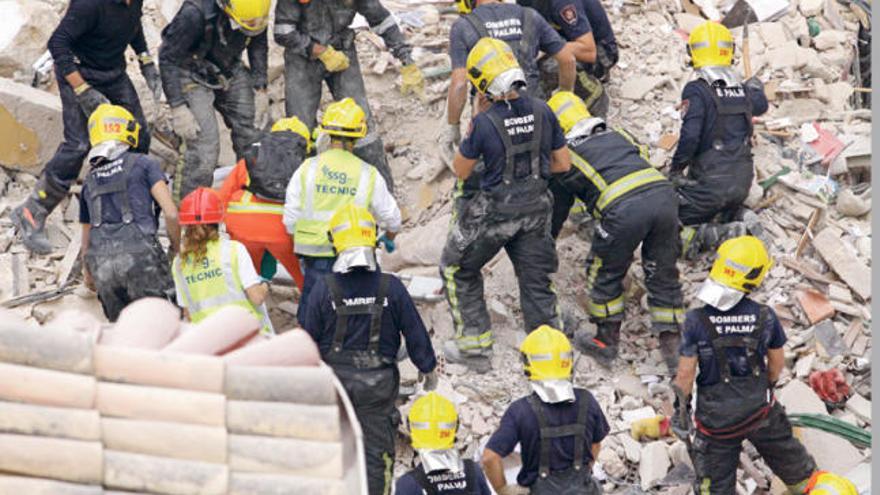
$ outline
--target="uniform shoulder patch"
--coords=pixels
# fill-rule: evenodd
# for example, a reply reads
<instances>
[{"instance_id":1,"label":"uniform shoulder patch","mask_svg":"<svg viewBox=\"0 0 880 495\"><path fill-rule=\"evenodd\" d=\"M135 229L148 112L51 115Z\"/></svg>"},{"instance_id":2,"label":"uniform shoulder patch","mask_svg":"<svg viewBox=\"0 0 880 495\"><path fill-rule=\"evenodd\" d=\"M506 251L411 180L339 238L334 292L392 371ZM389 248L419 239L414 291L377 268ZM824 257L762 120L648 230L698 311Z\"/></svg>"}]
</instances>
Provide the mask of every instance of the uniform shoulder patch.
<instances>
[{"instance_id":1,"label":"uniform shoulder patch","mask_svg":"<svg viewBox=\"0 0 880 495\"><path fill-rule=\"evenodd\" d=\"M559 11L560 18L566 23L570 25L575 25L578 20L578 16L577 11L574 4L565 4Z\"/></svg>"},{"instance_id":2,"label":"uniform shoulder patch","mask_svg":"<svg viewBox=\"0 0 880 495\"><path fill-rule=\"evenodd\" d=\"M681 101L679 105L679 109L680 117L683 118L687 115L690 106L690 102L689 99L685 99Z\"/></svg>"}]
</instances>

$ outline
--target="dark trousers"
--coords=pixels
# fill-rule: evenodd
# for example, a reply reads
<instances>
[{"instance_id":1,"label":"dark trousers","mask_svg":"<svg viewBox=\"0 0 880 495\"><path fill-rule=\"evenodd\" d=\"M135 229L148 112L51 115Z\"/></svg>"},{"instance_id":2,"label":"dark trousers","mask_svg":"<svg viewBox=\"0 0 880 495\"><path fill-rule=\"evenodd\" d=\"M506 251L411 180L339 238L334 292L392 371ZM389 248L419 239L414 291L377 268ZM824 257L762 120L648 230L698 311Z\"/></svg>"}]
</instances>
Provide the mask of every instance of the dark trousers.
<instances>
[{"instance_id":1,"label":"dark trousers","mask_svg":"<svg viewBox=\"0 0 880 495\"><path fill-rule=\"evenodd\" d=\"M62 76L55 71L62 104L63 135L64 139L53 156L45 166L44 173L47 179L55 186L66 191L78 177L85 158L90 148L88 128L88 116L83 111L72 88ZM140 125L140 129L137 152L147 153L150 145L150 135L137 93L124 69L102 71L80 67L79 71L85 81L105 96L113 104L122 106L131 112Z\"/></svg>"},{"instance_id":2,"label":"dark trousers","mask_svg":"<svg viewBox=\"0 0 880 495\"><path fill-rule=\"evenodd\" d=\"M303 272L303 283L300 300L297 310L297 320L301 326L304 316L303 312L308 300L310 292L317 280L328 274L332 273L332 268L336 258L334 257L318 257L302 256L299 258L300 266Z\"/></svg>"},{"instance_id":3,"label":"dark trousers","mask_svg":"<svg viewBox=\"0 0 880 495\"><path fill-rule=\"evenodd\" d=\"M502 249L506 251L513 264L519 287L521 305L526 331L530 331L543 324L560 325L557 298L550 276L557 271L558 261L554 241L550 234L550 212L549 197L546 211L514 217L493 213L484 193L479 193L468 199L460 198L456 200L457 211L441 257L440 273L445 281L445 294L451 310L456 331L456 342L460 350L473 353L488 353L493 341L490 317L486 306L481 268Z\"/></svg>"},{"instance_id":4,"label":"dark trousers","mask_svg":"<svg viewBox=\"0 0 880 495\"><path fill-rule=\"evenodd\" d=\"M781 405L777 402L771 410L762 427L748 434L744 439L748 439L755 447L769 467L787 486L795 485L809 478L817 468L815 463L802 444L793 435L792 428ZM728 495L736 492L736 475L743 439L725 440L717 440L698 433L694 441L692 454L696 473L695 493L702 494L706 493Z\"/></svg>"},{"instance_id":5,"label":"dark trousers","mask_svg":"<svg viewBox=\"0 0 880 495\"><path fill-rule=\"evenodd\" d=\"M174 196L178 201L199 187L211 187L213 182L213 173L218 164L220 149L219 128L215 112L220 113L226 125L231 131L231 138L236 157L240 158L247 147L258 140L258 131L254 128L255 108L253 84L249 71L240 63L228 79L228 87L224 89L212 89L196 83L187 75L184 84L184 97L200 128L199 132L195 139L185 141L185 149L182 159L178 164L174 185Z\"/></svg>"},{"instance_id":6,"label":"dark trousers","mask_svg":"<svg viewBox=\"0 0 880 495\"><path fill-rule=\"evenodd\" d=\"M351 96L364 111L367 118L367 136L358 140L353 151L358 157L377 168L392 192L394 181L385 155L383 142L378 133L378 128L367 100L365 87L356 51L353 47L342 51L349 57L350 65L345 71L331 73L326 71L324 65L318 60L313 60L291 51L285 51L285 97L286 115L297 117L311 129L315 129L317 112L321 101L322 85L325 81L335 101Z\"/></svg>"},{"instance_id":7,"label":"dark trousers","mask_svg":"<svg viewBox=\"0 0 880 495\"><path fill-rule=\"evenodd\" d=\"M633 260L633 252L641 245L645 284L648 290L648 301L652 316L653 327L656 332L675 329L675 322L683 322L683 307L681 287L676 261L680 254L681 244L678 231L678 216L675 191L669 186L659 186L631 193L603 212L601 220L595 227L590 253L587 260L587 282L590 293L589 313L596 322L607 318L618 320L622 319L624 307L623 294L623 280Z\"/></svg>"}]
</instances>

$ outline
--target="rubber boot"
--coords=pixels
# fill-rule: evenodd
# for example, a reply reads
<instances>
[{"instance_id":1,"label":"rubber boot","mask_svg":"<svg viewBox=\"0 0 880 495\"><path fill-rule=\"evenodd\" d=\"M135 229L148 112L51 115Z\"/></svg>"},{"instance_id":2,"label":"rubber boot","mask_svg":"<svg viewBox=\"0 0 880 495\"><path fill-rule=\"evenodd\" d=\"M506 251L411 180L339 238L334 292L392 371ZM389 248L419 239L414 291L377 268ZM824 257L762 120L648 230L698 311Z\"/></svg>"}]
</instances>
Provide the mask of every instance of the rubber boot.
<instances>
[{"instance_id":1,"label":"rubber boot","mask_svg":"<svg viewBox=\"0 0 880 495\"><path fill-rule=\"evenodd\" d=\"M672 331L664 331L660 333L658 338L660 351L671 375L675 375L677 373L679 352L681 341L681 336L679 331L676 330Z\"/></svg>"},{"instance_id":2,"label":"rubber boot","mask_svg":"<svg viewBox=\"0 0 880 495\"><path fill-rule=\"evenodd\" d=\"M443 346L443 352L447 362L452 363L466 365L471 371L482 374L491 371L491 362L488 355L481 353L474 353L462 352L458 347L454 340L447 340Z\"/></svg>"},{"instance_id":3,"label":"rubber boot","mask_svg":"<svg viewBox=\"0 0 880 495\"><path fill-rule=\"evenodd\" d=\"M35 253L44 255L52 252L53 247L45 231L45 222L50 213L66 195L67 191L52 185L43 175L37 183L32 191L24 202L13 210L11 214L11 219L16 229L21 235L22 241L26 248Z\"/></svg>"},{"instance_id":4,"label":"rubber boot","mask_svg":"<svg viewBox=\"0 0 880 495\"><path fill-rule=\"evenodd\" d=\"M621 321L605 321L598 324L596 335L591 335L585 331L578 331L575 335L574 344L582 352L592 357L601 365L605 367L610 367L612 363L617 356L620 339L620 333Z\"/></svg>"}]
</instances>

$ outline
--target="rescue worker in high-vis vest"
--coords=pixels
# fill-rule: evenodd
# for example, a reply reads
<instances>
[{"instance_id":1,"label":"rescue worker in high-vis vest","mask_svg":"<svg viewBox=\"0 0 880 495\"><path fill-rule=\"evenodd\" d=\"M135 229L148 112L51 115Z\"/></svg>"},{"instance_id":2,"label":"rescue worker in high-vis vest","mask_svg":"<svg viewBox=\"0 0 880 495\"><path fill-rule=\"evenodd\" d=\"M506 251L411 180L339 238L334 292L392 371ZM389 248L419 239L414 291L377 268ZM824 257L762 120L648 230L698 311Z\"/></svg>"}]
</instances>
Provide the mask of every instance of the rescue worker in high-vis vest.
<instances>
[{"instance_id":1,"label":"rescue worker in high-vis vest","mask_svg":"<svg viewBox=\"0 0 880 495\"><path fill-rule=\"evenodd\" d=\"M570 342L561 331L544 325L531 332L520 346L524 373L528 377L532 393L513 402L504 413L497 431L490 438L483 453L482 464L487 477L498 495L598 495L603 492L591 474L592 465L597 458L602 440L608 435L610 427L599 404L588 390L574 387L572 381L573 352ZM522 463L515 486L506 484L502 459L513 452L519 443Z\"/></svg>"},{"instance_id":2,"label":"rescue worker in high-vis vest","mask_svg":"<svg viewBox=\"0 0 880 495\"><path fill-rule=\"evenodd\" d=\"M192 192L183 199L180 206L179 223L185 227L181 252L173 260L173 273L178 305L184 309L184 316L193 323L198 323L226 305L235 305L245 308L260 322L262 335L273 335L274 331L264 302L268 293L268 282L259 276L244 245L219 234L219 224L223 221L224 211L219 195L211 189L201 187Z\"/></svg>"},{"instance_id":3,"label":"rescue worker in high-vis vest","mask_svg":"<svg viewBox=\"0 0 880 495\"><path fill-rule=\"evenodd\" d=\"M516 0L519 5L531 7L538 11L547 21L566 41L577 62L577 72L574 93L583 99L591 113L602 118L606 118L610 100L603 86L610 78L610 71L620 58L615 36L601 0ZM542 85L549 86L544 89L546 95L556 84L558 69L554 59L545 57L539 63Z\"/></svg>"},{"instance_id":4,"label":"rescue worker in high-vis vest","mask_svg":"<svg viewBox=\"0 0 880 495\"><path fill-rule=\"evenodd\" d=\"M367 208L378 220L380 226L386 232L379 238L389 253L394 250L393 238L401 227L401 213L383 178L372 165L363 161L352 153L358 139L368 135L366 113L351 97L329 104L323 115L319 131L330 136L330 148L317 156L305 160L295 172L287 187L283 218L285 229L295 238L295 252L299 256L304 275L304 279L297 319L302 323L302 309L315 280L331 272L335 257L333 246L328 237L329 219L339 208L351 203Z\"/></svg>"},{"instance_id":5,"label":"rescue worker in high-vis vest","mask_svg":"<svg viewBox=\"0 0 880 495\"><path fill-rule=\"evenodd\" d=\"M461 17L454 22L450 30L449 54L452 66L451 81L448 91L447 106L447 124L440 136L441 152L444 160L450 162L461 141L461 117L468 100L468 78L466 72L468 55L480 39L489 37L504 41L510 45L522 69L527 84L523 91L532 96L540 97L539 72L535 61L541 51L554 59L559 67L559 89L572 90L575 82L575 58L566 48L566 43L535 10L496 0L457 0L456 5ZM478 113L478 109L474 109L473 114Z\"/></svg>"},{"instance_id":6,"label":"rescue worker in high-vis vest","mask_svg":"<svg viewBox=\"0 0 880 495\"><path fill-rule=\"evenodd\" d=\"M572 92L558 92L547 102L558 118L566 137L573 158L570 172L554 176L550 186L555 198L552 230L555 238L568 215L575 198L580 199L596 220L587 266L587 285L590 292L588 310L591 320L598 325L595 336L579 330L575 335L575 345L607 366L617 355L624 312L624 293L623 280L633 260L633 252L641 245L646 284L653 332L659 336L661 352L665 357L671 373L676 372L680 326L683 322L684 310L680 280L676 263L680 250L678 232L677 199L672 184L647 161L647 150L637 144L627 132L621 129L608 129L603 119L591 115L583 101Z\"/></svg>"},{"instance_id":7,"label":"rescue worker in high-vis vest","mask_svg":"<svg viewBox=\"0 0 880 495\"><path fill-rule=\"evenodd\" d=\"M745 233L743 227L750 227L749 232L756 234L754 217L743 218L742 204L748 195L754 176L753 160L750 141L753 133L752 118L767 112L768 104L761 81L754 76L744 82L731 65L734 52L734 42L730 31L720 23L708 21L693 29L688 39L688 49L697 78L684 86L680 111L682 118L679 143L671 161L670 176L676 184L680 202L679 217L683 226L682 237L686 254L692 249L702 251L717 248L719 241L732 236L724 231L730 230L733 235ZM747 220L743 223L726 225L710 224L720 213L720 223L725 224L734 220Z\"/></svg>"},{"instance_id":8,"label":"rescue worker in high-vis vest","mask_svg":"<svg viewBox=\"0 0 880 495\"><path fill-rule=\"evenodd\" d=\"M294 253L293 237L286 231L282 221L286 189L294 172L312 149L311 135L307 127L296 116L279 120L273 124L271 132L248 149L225 180L219 191L220 198L226 206L225 225L230 238L245 245L255 266L264 266L263 258L267 253L282 264L301 290L304 283L298 259Z\"/></svg>"},{"instance_id":9,"label":"rescue worker in high-vis vest","mask_svg":"<svg viewBox=\"0 0 880 495\"><path fill-rule=\"evenodd\" d=\"M400 415L395 405L399 390L400 375L397 365L397 358L403 336L409 357L417 369L425 391L433 390L437 384L435 369L437 362L430 338L412 299L402 282L395 276L381 272L376 257L378 224L366 208L350 203L339 208L329 221L329 231L336 256L331 272L318 278L303 306L302 326L317 344L323 360L332 367L351 400L363 432L369 495L387 495L391 490L395 452L395 441Z\"/></svg>"},{"instance_id":10,"label":"rescue worker in high-vis vest","mask_svg":"<svg viewBox=\"0 0 880 495\"><path fill-rule=\"evenodd\" d=\"M430 392L414 401L408 416L408 425L412 440L412 446L418 455L420 464L399 478L395 484L395 495L492 495L481 468L472 459L462 459L455 444L458 421L458 415L452 402L436 392Z\"/></svg>"},{"instance_id":11,"label":"rescue worker in high-vis vest","mask_svg":"<svg viewBox=\"0 0 880 495\"><path fill-rule=\"evenodd\" d=\"M691 453L696 474L695 493L730 494L736 491L736 474L743 440L749 440L770 468L790 489L790 493L805 493L804 489L816 469L814 460L794 435L783 406L777 402L773 392L785 363L785 333L773 309L748 297L761 284L773 263L763 244L757 237L741 236L724 242L720 247L709 275L696 295L704 305L687 313L684 328L677 375L673 383L677 398L671 425L678 436L691 438ZM696 407L691 421L689 396L696 381L697 391Z\"/></svg>"},{"instance_id":12,"label":"rescue worker in high-vis vest","mask_svg":"<svg viewBox=\"0 0 880 495\"><path fill-rule=\"evenodd\" d=\"M455 331L454 339L443 344L447 360L466 365L479 372L487 372L491 367L491 352L494 339L489 315L483 295L482 268L503 248L514 265L520 291L520 301L526 330L545 324L561 325L557 298L550 275L557 270L558 260L554 241L550 233L550 217L553 201L547 185L551 174L567 172L570 168L570 159L563 132L555 115L543 101L520 93L526 80L512 50L505 42L492 38L483 38L474 47L467 59L468 75L486 109L474 118L470 131L453 159L454 170L460 181L466 181L475 173L479 174L479 189L467 203L467 207L454 216L441 257L440 273L444 280L444 292L452 314ZM481 159L480 171L475 170Z\"/></svg>"},{"instance_id":13,"label":"rescue worker in high-vis vest","mask_svg":"<svg viewBox=\"0 0 880 495\"><path fill-rule=\"evenodd\" d=\"M171 252L178 252L180 237L177 211L160 164L156 159L131 150L137 147L140 126L135 116L122 106L101 103L88 119L88 128L91 147L87 160L90 166L80 196L80 222L82 226L82 240L83 272L85 283L96 291L106 317L114 322L124 307L135 300L146 297L172 298L173 284L166 255L158 241L159 207L164 214Z\"/></svg>"}]
</instances>

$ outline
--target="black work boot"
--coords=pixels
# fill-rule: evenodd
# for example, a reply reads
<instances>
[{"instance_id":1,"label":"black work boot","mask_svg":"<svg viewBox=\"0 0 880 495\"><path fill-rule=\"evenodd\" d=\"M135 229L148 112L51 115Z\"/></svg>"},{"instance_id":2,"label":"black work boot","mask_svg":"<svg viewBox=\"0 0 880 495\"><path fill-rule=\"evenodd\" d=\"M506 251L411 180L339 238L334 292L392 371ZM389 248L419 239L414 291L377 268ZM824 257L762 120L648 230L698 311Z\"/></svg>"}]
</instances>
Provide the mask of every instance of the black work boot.
<instances>
[{"instance_id":1,"label":"black work boot","mask_svg":"<svg viewBox=\"0 0 880 495\"><path fill-rule=\"evenodd\" d=\"M658 338L660 351L671 375L675 375L677 372L679 351L681 340L681 336L679 330L673 330L671 331L664 331L660 333Z\"/></svg>"},{"instance_id":2,"label":"black work boot","mask_svg":"<svg viewBox=\"0 0 880 495\"><path fill-rule=\"evenodd\" d=\"M601 365L605 367L610 367L613 361L617 357L620 338L620 333L621 321L607 321L598 323L596 335L591 335L585 331L578 331L575 335L574 341L575 347L582 352L592 357Z\"/></svg>"},{"instance_id":3,"label":"black work boot","mask_svg":"<svg viewBox=\"0 0 880 495\"><path fill-rule=\"evenodd\" d=\"M455 341L449 340L443 344L443 353L447 362L452 363L465 365L472 371L481 374L487 373L491 371L491 361L489 355L482 353L473 353L461 351Z\"/></svg>"},{"instance_id":4,"label":"black work boot","mask_svg":"<svg viewBox=\"0 0 880 495\"><path fill-rule=\"evenodd\" d=\"M51 253L53 248L45 231L45 223L48 216L66 194L66 191L52 185L42 176L26 200L12 211L11 219L16 229L21 235L23 244L32 252L45 255Z\"/></svg>"}]
</instances>

